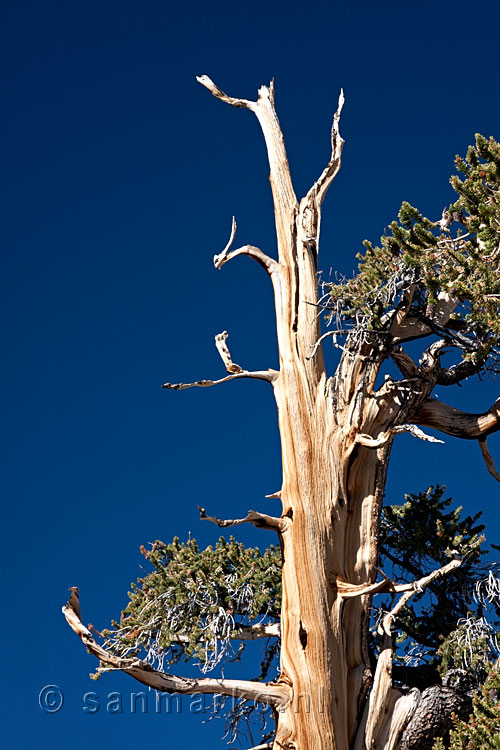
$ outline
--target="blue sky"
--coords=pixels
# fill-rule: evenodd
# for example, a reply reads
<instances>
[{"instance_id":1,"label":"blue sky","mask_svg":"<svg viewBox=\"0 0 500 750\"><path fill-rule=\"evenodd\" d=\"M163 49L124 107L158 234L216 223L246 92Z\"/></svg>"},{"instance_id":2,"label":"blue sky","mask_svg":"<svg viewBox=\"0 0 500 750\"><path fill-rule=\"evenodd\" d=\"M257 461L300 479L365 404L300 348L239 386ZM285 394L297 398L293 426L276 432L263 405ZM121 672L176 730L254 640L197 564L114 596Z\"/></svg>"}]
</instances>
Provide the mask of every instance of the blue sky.
<instances>
[{"instance_id":1,"label":"blue sky","mask_svg":"<svg viewBox=\"0 0 500 750\"><path fill-rule=\"evenodd\" d=\"M223 368L212 341L215 334L227 328L233 360L254 369L277 365L271 291L265 273L243 258L216 272L211 257L225 246L233 213L238 218L238 240L274 252L273 216L262 137L252 113L223 106L194 81L196 75L207 73L228 93L254 99L258 86L275 77L278 107L297 193L304 194L328 160L331 119L341 85L347 95L340 129L346 142L342 169L324 206L320 267L350 273L364 237L376 240L405 198L435 219L451 196L448 181L456 152L464 152L476 131L499 138L498 59L499 0L484 0L473 8L465 2L380 3L316 2L191 3L143 2L5 3L1 15L2 137L2 316L4 456L3 637L5 740L7 747L134 748L155 739L174 750L201 746L223 747L220 725L204 727L185 704L182 716L132 715L129 695L141 688L122 674L107 675L95 685L87 676L96 666L59 614L69 585L79 585L84 619L102 628L122 610L129 582L141 574L139 544L193 533L203 546L217 539L217 529L198 522L197 504L226 517L271 506L264 496L280 486L279 444L271 389L264 383L236 382L216 389L162 392L160 383L222 376ZM439 481L469 513L483 508L489 540L499 544L498 485L485 471L477 445L448 438L442 447L401 436L393 454L386 497L392 502ZM477 412L487 408L498 395L498 381L476 382L446 391L446 401ZM60 686L66 699L60 712L47 716L38 707L38 694L47 683ZM243 528L237 536L252 545L271 542L264 532ZM102 709L94 715L82 711L85 692L97 691ZM123 714L106 712L107 695L115 690L124 696ZM500 439L493 436L490 448L500 462Z\"/></svg>"}]
</instances>

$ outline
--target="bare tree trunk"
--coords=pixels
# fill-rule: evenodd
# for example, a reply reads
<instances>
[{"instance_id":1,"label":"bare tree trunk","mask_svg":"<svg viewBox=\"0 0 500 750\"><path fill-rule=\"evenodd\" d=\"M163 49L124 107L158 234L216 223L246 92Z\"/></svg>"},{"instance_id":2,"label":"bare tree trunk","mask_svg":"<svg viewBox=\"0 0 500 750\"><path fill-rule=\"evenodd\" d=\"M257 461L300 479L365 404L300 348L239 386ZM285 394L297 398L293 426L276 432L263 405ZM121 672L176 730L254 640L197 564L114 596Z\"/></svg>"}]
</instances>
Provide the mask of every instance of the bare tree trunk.
<instances>
[{"instance_id":1,"label":"bare tree trunk","mask_svg":"<svg viewBox=\"0 0 500 750\"><path fill-rule=\"evenodd\" d=\"M392 438L390 430L402 412L389 391L375 395L372 388L384 353L370 343L345 350L335 379L326 379L320 350L311 358L319 334L316 308L305 303L316 300L316 279L310 286L299 282L299 294L284 293L286 316L278 317L278 332L294 317L293 304L298 306L297 323L280 334L280 373L273 383L278 409L283 461L282 517L289 519L282 534L283 558L283 580L281 680L291 687L292 700L280 714L275 748L284 747L306 750L322 747L347 750L354 741L372 679L367 644L367 634L371 596L367 594L345 599L341 592L349 583L362 590L376 580L378 523ZM304 243L295 253L307 258Z\"/></svg>"},{"instance_id":2,"label":"bare tree trunk","mask_svg":"<svg viewBox=\"0 0 500 750\"><path fill-rule=\"evenodd\" d=\"M321 201L340 166L343 143L338 128L343 95L333 122L331 161L299 206L293 190L283 140L275 112L273 88L261 88L257 103L228 98L208 78L199 79L217 98L255 111L267 142L275 208L279 261L264 262L274 285L280 369L272 381L278 409L283 461L282 518L287 520L282 532L283 562L283 584L281 674L279 681L291 689L291 701L279 713L275 747L304 749L331 748L346 750L354 740L371 678L367 647L370 596L362 594L345 602L338 589L343 583L364 586L374 581L377 556L377 530L386 469L392 438L389 431L400 411L390 393L374 395L373 388L378 369L385 356L380 347L369 342L350 347L349 340L335 379L327 379L320 345L320 328L317 304L317 251L319 239ZM215 262L219 265L244 250L229 251L229 246ZM376 442L381 432L385 435L380 446L362 445L359 440Z\"/></svg>"},{"instance_id":3,"label":"bare tree trunk","mask_svg":"<svg viewBox=\"0 0 500 750\"><path fill-rule=\"evenodd\" d=\"M407 414L426 398L432 386L431 379L402 398L390 382L374 393L375 378L386 355L383 345L363 333L348 338L335 378L327 379L323 358L318 310L317 256L320 230L321 203L340 166L343 143L338 128L343 99L342 93L332 127L332 152L329 164L299 205L293 190L283 139L274 107L274 88L261 87L257 102L231 99L218 88L206 76L199 79L218 99L253 110L259 119L267 145L275 210L279 262L273 261L256 248L248 246L231 251L230 243L216 261L217 267L241 252L253 256L269 273L274 287L280 369L271 379L278 409L283 464L282 517L283 578L281 672L278 683L288 687L292 699L279 711L275 748L348 750L354 743L360 724L373 743L387 717L380 707L392 689L389 668L380 681L380 699L362 721L365 700L373 680L367 646L370 599L368 591L376 576L378 523L394 429L401 426ZM405 318L405 310L396 315L392 326L394 335ZM345 598L341 592L347 588L358 595Z\"/></svg>"}]
</instances>

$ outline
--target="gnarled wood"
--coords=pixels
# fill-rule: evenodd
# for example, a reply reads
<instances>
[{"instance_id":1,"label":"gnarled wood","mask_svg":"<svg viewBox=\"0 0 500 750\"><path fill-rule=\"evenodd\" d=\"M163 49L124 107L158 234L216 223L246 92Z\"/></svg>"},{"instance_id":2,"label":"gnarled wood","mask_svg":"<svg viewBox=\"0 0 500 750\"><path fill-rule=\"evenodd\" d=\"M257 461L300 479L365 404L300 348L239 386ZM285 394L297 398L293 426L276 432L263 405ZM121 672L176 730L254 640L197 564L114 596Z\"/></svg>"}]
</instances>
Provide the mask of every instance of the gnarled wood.
<instances>
[{"instance_id":1,"label":"gnarled wood","mask_svg":"<svg viewBox=\"0 0 500 750\"><path fill-rule=\"evenodd\" d=\"M200 513L200 520L206 520L214 523L221 528L225 528L246 523L251 523L259 528L283 532L288 525L288 519L284 518L277 518L253 510L249 510L247 516L241 519L222 519L212 516L207 515L205 509L200 506L197 507Z\"/></svg>"},{"instance_id":2,"label":"gnarled wood","mask_svg":"<svg viewBox=\"0 0 500 750\"><path fill-rule=\"evenodd\" d=\"M497 399L494 403L486 412L475 414L464 412L433 398L429 398L423 402L419 409L415 412L410 421L419 425L434 428L446 434L465 439L480 439L500 430L500 399Z\"/></svg>"}]
</instances>

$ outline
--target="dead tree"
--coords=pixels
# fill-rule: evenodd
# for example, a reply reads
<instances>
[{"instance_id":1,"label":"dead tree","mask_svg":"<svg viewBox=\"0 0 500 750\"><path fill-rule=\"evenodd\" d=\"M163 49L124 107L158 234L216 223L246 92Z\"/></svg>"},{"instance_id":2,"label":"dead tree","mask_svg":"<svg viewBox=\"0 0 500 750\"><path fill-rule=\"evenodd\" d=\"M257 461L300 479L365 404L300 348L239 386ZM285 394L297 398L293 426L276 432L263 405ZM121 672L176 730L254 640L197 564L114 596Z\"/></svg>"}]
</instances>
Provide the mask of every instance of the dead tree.
<instances>
[{"instance_id":1,"label":"dead tree","mask_svg":"<svg viewBox=\"0 0 500 750\"><path fill-rule=\"evenodd\" d=\"M399 584L378 573L378 526L392 444L397 435L406 431L418 438L436 441L421 430L428 427L450 435L479 442L488 470L498 479L485 438L500 428L500 400L481 414L466 414L430 396L434 386L455 384L483 368L486 351L477 344L481 335L457 325L463 299L453 286L442 284L424 310L419 295L423 271L400 257L396 262L390 304L386 300L375 327L358 315L339 345L340 362L333 378L326 375L318 310L318 249L322 201L340 168L343 143L338 127L344 98L342 92L333 121L331 160L303 199L296 199L275 104L273 84L261 87L256 101L229 97L204 75L197 80L222 102L252 111L257 117L267 146L276 225L278 260L252 244L234 248L235 222L226 248L213 259L217 269L237 256L248 255L269 275L274 291L279 358L279 370L248 371L232 361L224 333L216 337L216 344L228 374L223 379L164 385L172 389L210 386L241 378L264 380L272 386L278 411L283 471L280 518L252 511L245 518L226 522L211 518L220 525L248 522L278 532L283 551L280 678L265 684L250 681L182 678L155 670L141 660L114 656L99 645L81 622L74 600L63 609L68 622L104 667L118 668L157 690L184 693L222 693L260 701L274 707L277 726L273 749L388 750L398 748L403 731L416 709L414 690L405 695L393 687L391 674L393 652L392 621L415 593L460 565L462 559L454 559L430 575L411 584ZM372 596L386 591L401 597L379 626L382 645L375 669L369 657L368 634ZM436 252L469 252L449 235L446 213L435 225L439 233ZM444 369L440 358L445 344L469 352L460 363ZM375 383L382 364L391 358L402 372L399 381L388 377L378 388ZM403 348L406 341L431 338L418 363ZM500 244L493 257L497 266Z\"/></svg>"}]
</instances>

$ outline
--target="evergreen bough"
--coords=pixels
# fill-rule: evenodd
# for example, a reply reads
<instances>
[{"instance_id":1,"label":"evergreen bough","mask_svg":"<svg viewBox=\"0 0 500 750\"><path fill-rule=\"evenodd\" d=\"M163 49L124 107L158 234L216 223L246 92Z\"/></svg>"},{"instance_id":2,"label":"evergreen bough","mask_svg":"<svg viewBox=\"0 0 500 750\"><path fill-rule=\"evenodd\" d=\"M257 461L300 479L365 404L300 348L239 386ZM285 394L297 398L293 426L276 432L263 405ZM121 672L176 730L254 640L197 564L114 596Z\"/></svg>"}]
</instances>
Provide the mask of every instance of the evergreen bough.
<instances>
[{"instance_id":1,"label":"evergreen bough","mask_svg":"<svg viewBox=\"0 0 500 750\"><path fill-rule=\"evenodd\" d=\"M468 148L465 158L457 156L455 162L459 174L452 176L450 182L457 195L457 200L444 209L440 221L432 221L407 202L402 203L397 220L392 222L377 246L366 240L364 253L358 254L358 273L352 278L330 286L331 305L330 315L342 329L349 330L353 327L383 335L391 323L391 310L404 304L411 292L410 316L444 338L449 345L458 348L470 374L483 369L490 354L496 359L500 338L500 144L494 139L477 134L475 145ZM445 299L456 300L456 306L450 318L441 324L438 305Z\"/></svg>"}]
</instances>

